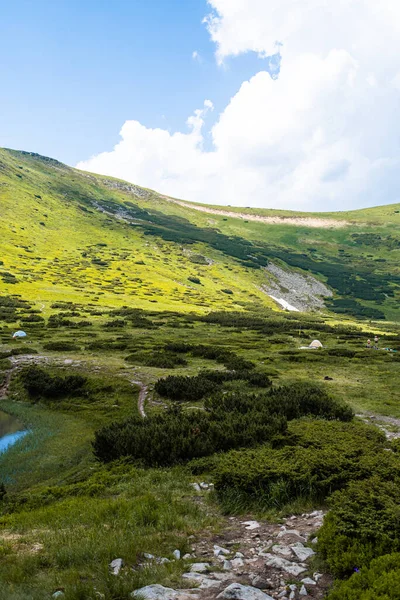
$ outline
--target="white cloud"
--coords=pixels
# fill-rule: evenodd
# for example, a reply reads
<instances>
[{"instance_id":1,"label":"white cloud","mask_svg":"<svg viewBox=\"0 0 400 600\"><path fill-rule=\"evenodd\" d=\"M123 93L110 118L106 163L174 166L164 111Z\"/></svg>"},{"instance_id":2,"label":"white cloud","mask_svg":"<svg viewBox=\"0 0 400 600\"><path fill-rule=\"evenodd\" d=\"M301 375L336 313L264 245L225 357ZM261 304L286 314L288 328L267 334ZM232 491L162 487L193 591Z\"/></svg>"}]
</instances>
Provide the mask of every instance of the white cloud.
<instances>
[{"instance_id":1,"label":"white cloud","mask_svg":"<svg viewBox=\"0 0 400 600\"><path fill-rule=\"evenodd\" d=\"M80 163L77 167L120 177L179 197L210 203L323 210L340 209L398 201L400 154L399 135L400 71L398 67L400 48L400 4L390 0L381 0L378 6L375 0L338 0L334 3L318 0L209 0L211 14L206 20L211 37L215 43L217 62L250 51L266 57L280 50L282 58L280 75L275 81L266 71L261 71L243 84L220 115L211 130L211 151L204 149L206 112L214 107L209 100L187 120L188 131L184 133L147 128L136 121L126 121L121 130L121 142L112 150Z\"/></svg>"},{"instance_id":2,"label":"white cloud","mask_svg":"<svg viewBox=\"0 0 400 600\"><path fill-rule=\"evenodd\" d=\"M200 63L202 62L202 58L200 54L197 50L196 50L192 52L192 59Z\"/></svg>"}]
</instances>

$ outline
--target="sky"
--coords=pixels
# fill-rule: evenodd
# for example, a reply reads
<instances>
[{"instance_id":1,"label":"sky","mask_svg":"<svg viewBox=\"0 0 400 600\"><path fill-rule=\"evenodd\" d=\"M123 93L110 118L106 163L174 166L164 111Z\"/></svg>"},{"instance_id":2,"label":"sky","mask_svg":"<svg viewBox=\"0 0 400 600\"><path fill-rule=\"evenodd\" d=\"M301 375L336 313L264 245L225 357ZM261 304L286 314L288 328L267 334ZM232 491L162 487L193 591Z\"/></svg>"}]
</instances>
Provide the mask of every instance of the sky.
<instances>
[{"instance_id":1,"label":"sky","mask_svg":"<svg viewBox=\"0 0 400 600\"><path fill-rule=\"evenodd\" d=\"M395 0L259 0L110 0L0 0L0 146L38 152L85 170L115 176L176 197L213 204L320 211L352 209L400 201L400 3Z\"/></svg>"}]
</instances>

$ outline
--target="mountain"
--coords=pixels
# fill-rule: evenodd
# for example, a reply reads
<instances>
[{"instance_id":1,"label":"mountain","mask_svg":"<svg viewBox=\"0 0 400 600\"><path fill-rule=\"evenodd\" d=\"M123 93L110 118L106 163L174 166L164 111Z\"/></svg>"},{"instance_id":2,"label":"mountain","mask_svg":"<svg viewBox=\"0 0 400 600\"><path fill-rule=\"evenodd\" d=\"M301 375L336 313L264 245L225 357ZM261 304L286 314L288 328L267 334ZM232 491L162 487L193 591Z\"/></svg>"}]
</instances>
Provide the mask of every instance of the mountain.
<instances>
[{"instance_id":1,"label":"mountain","mask_svg":"<svg viewBox=\"0 0 400 600\"><path fill-rule=\"evenodd\" d=\"M396 320L399 313L398 302L400 291L400 204L340 213L310 213L201 205L171 198L148 189L112 178L83 172L34 153L2 149L0 153L0 281L3 292L38 302L45 310L56 300L90 303L106 306L130 305L161 310L204 311L221 308L266 307L304 310L323 306L323 297L328 310L363 318Z\"/></svg>"}]
</instances>

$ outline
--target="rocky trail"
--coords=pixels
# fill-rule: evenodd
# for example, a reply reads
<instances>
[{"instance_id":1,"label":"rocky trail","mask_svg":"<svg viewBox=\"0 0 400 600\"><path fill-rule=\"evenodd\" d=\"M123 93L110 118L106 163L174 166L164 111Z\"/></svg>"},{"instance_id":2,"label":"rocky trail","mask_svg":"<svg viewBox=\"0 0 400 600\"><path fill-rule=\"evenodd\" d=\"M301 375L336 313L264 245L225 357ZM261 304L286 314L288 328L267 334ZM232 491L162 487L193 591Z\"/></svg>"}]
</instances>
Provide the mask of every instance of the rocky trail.
<instances>
[{"instance_id":1,"label":"rocky trail","mask_svg":"<svg viewBox=\"0 0 400 600\"><path fill-rule=\"evenodd\" d=\"M314 599L322 599L333 580L327 575L316 572L313 567L314 547L317 532L323 521L324 514L321 510L299 516L292 515L282 525L236 517L227 517L220 533L207 535L206 531L200 540L191 539L191 553L181 557L178 550L172 551L173 560L184 560L187 570L182 576L182 586L176 589L167 588L158 584L149 585L133 592L132 597L138 596L152 600L212 600L216 598L231 600L272 600L283 598L294 600L306 597ZM145 568L154 563L161 564L171 559L144 554L142 563L133 568ZM133 567L123 564L122 559L115 559L109 567L117 577L123 569ZM197 494L202 494L212 488L211 484L193 484Z\"/></svg>"}]
</instances>

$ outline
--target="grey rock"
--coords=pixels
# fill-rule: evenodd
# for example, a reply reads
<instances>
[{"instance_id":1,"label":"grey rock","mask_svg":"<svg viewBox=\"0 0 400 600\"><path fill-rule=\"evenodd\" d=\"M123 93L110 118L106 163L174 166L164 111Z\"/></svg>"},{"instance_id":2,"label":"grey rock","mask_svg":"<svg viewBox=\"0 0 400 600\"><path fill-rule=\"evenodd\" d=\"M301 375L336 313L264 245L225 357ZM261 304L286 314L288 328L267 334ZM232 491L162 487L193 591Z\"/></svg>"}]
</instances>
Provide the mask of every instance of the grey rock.
<instances>
[{"instance_id":1,"label":"grey rock","mask_svg":"<svg viewBox=\"0 0 400 600\"><path fill-rule=\"evenodd\" d=\"M245 529L248 530L252 530L260 528L260 524L257 521L251 520L250 521L242 522L243 525L246 525Z\"/></svg>"},{"instance_id":2,"label":"grey rock","mask_svg":"<svg viewBox=\"0 0 400 600\"><path fill-rule=\"evenodd\" d=\"M299 594L302 596L307 596L308 594L306 587L303 585L300 590Z\"/></svg>"},{"instance_id":3,"label":"grey rock","mask_svg":"<svg viewBox=\"0 0 400 600\"><path fill-rule=\"evenodd\" d=\"M55 599L64 597L64 592L60 590L56 591L56 592L52 594L52 598L54 598Z\"/></svg>"},{"instance_id":4,"label":"grey rock","mask_svg":"<svg viewBox=\"0 0 400 600\"><path fill-rule=\"evenodd\" d=\"M168 558L164 557L159 557L157 558L156 559L156 563L162 565L162 564L166 564L171 562Z\"/></svg>"},{"instance_id":5,"label":"grey rock","mask_svg":"<svg viewBox=\"0 0 400 600\"><path fill-rule=\"evenodd\" d=\"M290 591L296 591L297 589L297 585L295 584L290 584L289 587Z\"/></svg>"},{"instance_id":6,"label":"grey rock","mask_svg":"<svg viewBox=\"0 0 400 600\"><path fill-rule=\"evenodd\" d=\"M176 560L180 560L181 556L181 554L179 550L177 548L175 551L174 549L173 555Z\"/></svg>"},{"instance_id":7,"label":"grey rock","mask_svg":"<svg viewBox=\"0 0 400 600\"><path fill-rule=\"evenodd\" d=\"M244 562L242 558L236 558L231 561L234 569L237 569L244 566Z\"/></svg>"},{"instance_id":8,"label":"grey rock","mask_svg":"<svg viewBox=\"0 0 400 600\"><path fill-rule=\"evenodd\" d=\"M228 560L224 560L223 565L223 569L227 571L231 570L233 567L232 561Z\"/></svg>"},{"instance_id":9,"label":"grey rock","mask_svg":"<svg viewBox=\"0 0 400 600\"><path fill-rule=\"evenodd\" d=\"M199 573L184 573L181 578L188 579L198 584L200 589L207 589L211 587L216 587L222 584L217 580L209 578Z\"/></svg>"},{"instance_id":10,"label":"grey rock","mask_svg":"<svg viewBox=\"0 0 400 600\"><path fill-rule=\"evenodd\" d=\"M296 557L301 561L305 561L315 554L314 550L310 548L306 547L300 542L297 543L291 546L291 548Z\"/></svg>"},{"instance_id":11,"label":"grey rock","mask_svg":"<svg viewBox=\"0 0 400 600\"><path fill-rule=\"evenodd\" d=\"M187 553L183 556L183 560L188 560L192 558L192 555L188 553Z\"/></svg>"},{"instance_id":12,"label":"grey rock","mask_svg":"<svg viewBox=\"0 0 400 600\"><path fill-rule=\"evenodd\" d=\"M303 539L299 531L297 530L290 530L284 529L276 536L279 538L281 538L288 535L292 535L296 536L301 539Z\"/></svg>"},{"instance_id":13,"label":"grey rock","mask_svg":"<svg viewBox=\"0 0 400 600\"><path fill-rule=\"evenodd\" d=\"M313 579L317 582L323 577L323 575L317 572L316 571L313 575Z\"/></svg>"},{"instance_id":14,"label":"grey rock","mask_svg":"<svg viewBox=\"0 0 400 600\"><path fill-rule=\"evenodd\" d=\"M242 559L244 558L244 554L240 552L236 552L235 554L235 558L242 558Z\"/></svg>"},{"instance_id":15,"label":"grey rock","mask_svg":"<svg viewBox=\"0 0 400 600\"><path fill-rule=\"evenodd\" d=\"M180 595L177 591L170 588L165 587L159 584L152 584L139 589L132 592L131 597L133 598L139 596L147 599L148 600L174 600Z\"/></svg>"},{"instance_id":16,"label":"grey rock","mask_svg":"<svg viewBox=\"0 0 400 600\"><path fill-rule=\"evenodd\" d=\"M149 560L153 560L155 558L154 555L153 555L149 553L144 553L144 555L143 555L145 559Z\"/></svg>"},{"instance_id":17,"label":"grey rock","mask_svg":"<svg viewBox=\"0 0 400 600\"><path fill-rule=\"evenodd\" d=\"M230 551L217 545L214 545L213 550L214 548L214 555L217 557L221 555L225 555L225 556L230 554Z\"/></svg>"},{"instance_id":18,"label":"grey rock","mask_svg":"<svg viewBox=\"0 0 400 600\"><path fill-rule=\"evenodd\" d=\"M109 565L110 571L111 571L113 575L118 575L123 565L123 560L120 558L116 558L118 559L114 559Z\"/></svg>"},{"instance_id":19,"label":"grey rock","mask_svg":"<svg viewBox=\"0 0 400 600\"><path fill-rule=\"evenodd\" d=\"M278 598L287 598L287 595L286 590L281 591L278 595Z\"/></svg>"},{"instance_id":20,"label":"grey rock","mask_svg":"<svg viewBox=\"0 0 400 600\"><path fill-rule=\"evenodd\" d=\"M217 596L218 599L233 600L274 600L271 597L260 590L256 588L251 586L247 586L237 583L233 583Z\"/></svg>"},{"instance_id":21,"label":"grey rock","mask_svg":"<svg viewBox=\"0 0 400 600\"><path fill-rule=\"evenodd\" d=\"M203 573L207 572L210 568L210 564L208 563L201 562L199 563L193 563L190 570L192 572Z\"/></svg>"},{"instance_id":22,"label":"grey rock","mask_svg":"<svg viewBox=\"0 0 400 600\"><path fill-rule=\"evenodd\" d=\"M197 483L191 483L190 485L196 490L194 491L201 492L201 488L199 484Z\"/></svg>"},{"instance_id":23,"label":"grey rock","mask_svg":"<svg viewBox=\"0 0 400 600\"><path fill-rule=\"evenodd\" d=\"M306 571L306 568L298 564L276 556L271 554L267 556L266 566L273 567L284 571L290 574L290 575L297 576Z\"/></svg>"},{"instance_id":24,"label":"grey rock","mask_svg":"<svg viewBox=\"0 0 400 600\"><path fill-rule=\"evenodd\" d=\"M293 592L290 592L289 599L290 600L294 600L296 595L295 591L291 591Z\"/></svg>"},{"instance_id":25,"label":"grey rock","mask_svg":"<svg viewBox=\"0 0 400 600\"><path fill-rule=\"evenodd\" d=\"M257 575L251 579L252 586L259 589L266 589L271 587L271 583L261 576Z\"/></svg>"},{"instance_id":26,"label":"grey rock","mask_svg":"<svg viewBox=\"0 0 400 600\"><path fill-rule=\"evenodd\" d=\"M303 579L300 581L304 584L309 585L316 585L316 581L315 581L309 577L307 577Z\"/></svg>"},{"instance_id":27,"label":"grey rock","mask_svg":"<svg viewBox=\"0 0 400 600\"><path fill-rule=\"evenodd\" d=\"M289 546L285 546L281 544L275 544L277 545L273 545L271 549L273 553L279 554L283 556L290 557L292 556L292 552L290 547Z\"/></svg>"}]
</instances>

